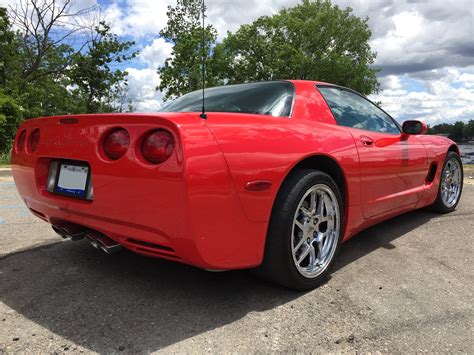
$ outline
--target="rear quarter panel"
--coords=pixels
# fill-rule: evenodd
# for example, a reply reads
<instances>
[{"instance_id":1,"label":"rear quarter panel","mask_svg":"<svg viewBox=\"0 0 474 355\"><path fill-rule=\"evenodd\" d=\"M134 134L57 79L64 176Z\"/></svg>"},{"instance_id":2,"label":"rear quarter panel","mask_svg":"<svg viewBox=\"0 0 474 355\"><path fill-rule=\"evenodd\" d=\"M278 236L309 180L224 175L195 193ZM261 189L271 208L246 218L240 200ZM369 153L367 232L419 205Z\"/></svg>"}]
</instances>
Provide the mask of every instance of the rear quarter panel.
<instances>
[{"instance_id":1,"label":"rear quarter panel","mask_svg":"<svg viewBox=\"0 0 474 355\"><path fill-rule=\"evenodd\" d=\"M332 158L343 169L347 192L346 199L346 208L360 205L360 195L358 154L352 136L345 127L320 122L315 119L307 118L294 119L244 115L237 118L235 114L209 114L206 123L214 134L227 163L234 182L235 189L248 219L252 221L268 223L276 196L285 178L295 166L306 158L316 155L322 155ZM246 183L253 180L268 180L272 182L271 188L263 191L248 191L245 187ZM263 252L264 234L258 236L260 248Z\"/></svg>"}]
</instances>

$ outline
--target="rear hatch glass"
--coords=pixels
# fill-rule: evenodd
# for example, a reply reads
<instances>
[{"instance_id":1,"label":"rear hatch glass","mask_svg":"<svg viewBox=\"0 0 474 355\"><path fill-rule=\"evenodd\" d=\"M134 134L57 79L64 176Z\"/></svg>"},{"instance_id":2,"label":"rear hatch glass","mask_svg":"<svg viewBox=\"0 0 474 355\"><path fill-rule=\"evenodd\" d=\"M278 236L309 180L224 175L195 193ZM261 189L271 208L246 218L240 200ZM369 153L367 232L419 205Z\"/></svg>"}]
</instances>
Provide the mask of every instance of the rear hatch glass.
<instances>
[{"instance_id":1,"label":"rear hatch glass","mask_svg":"<svg viewBox=\"0 0 474 355\"><path fill-rule=\"evenodd\" d=\"M292 108L294 97L294 87L292 83L283 81L277 81L273 82L262 82L225 86L210 88L205 90L205 108L206 112L220 112L239 113L268 115L278 117L287 117L291 115ZM160 111L163 112L200 112L202 109L202 90L198 90L187 94L165 105Z\"/></svg>"}]
</instances>

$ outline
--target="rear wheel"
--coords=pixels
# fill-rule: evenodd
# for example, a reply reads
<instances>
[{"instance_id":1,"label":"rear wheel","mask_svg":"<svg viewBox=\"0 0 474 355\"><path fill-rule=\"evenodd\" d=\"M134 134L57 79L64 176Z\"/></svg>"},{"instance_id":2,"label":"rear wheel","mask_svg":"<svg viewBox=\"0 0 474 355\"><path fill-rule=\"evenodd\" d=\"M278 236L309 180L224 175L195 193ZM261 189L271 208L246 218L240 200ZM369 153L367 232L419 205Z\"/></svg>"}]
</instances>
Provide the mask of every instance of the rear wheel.
<instances>
[{"instance_id":1,"label":"rear wheel","mask_svg":"<svg viewBox=\"0 0 474 355\"><path fill-rule=\"evenodd\" d=\"M279 193L273 209L268 232L264 260L260 268L260 273L270 279L290 288L304 290L315 288L327 278L338 251L342 234L343 218L343 205L340 191L332 178L324 172L303 169L296 171L285 182Z\"/></svg>"},{"instance_id":2,"label":"rear wheel","mask_svg":"<svg viewBox=\"0 0 474 355\"><path fill-rule=\"evenodd\" d=\"M442 213L448 213L454 211L459 201L461 196L463 185L463 171L461 159L455 152L448 152L443 167L441 174L440 183L437 197L435 203L431 206L433 210Z\"/></svg>"}]
</instances>

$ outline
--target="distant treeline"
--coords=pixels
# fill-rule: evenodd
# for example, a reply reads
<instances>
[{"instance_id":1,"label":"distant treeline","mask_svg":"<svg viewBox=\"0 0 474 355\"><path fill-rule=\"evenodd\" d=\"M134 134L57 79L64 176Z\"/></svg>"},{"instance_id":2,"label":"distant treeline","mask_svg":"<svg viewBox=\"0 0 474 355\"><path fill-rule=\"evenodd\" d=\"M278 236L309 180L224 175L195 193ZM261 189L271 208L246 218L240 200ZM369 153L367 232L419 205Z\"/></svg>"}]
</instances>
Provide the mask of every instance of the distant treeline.
<instances>
[{"instance_id":1,"label":"distant treeline","mask_svg":"<svg viewBox=\"0 0 474 355\"><path fill-rule=\"evenodd\" d=\"M433 126L429 126L428 134L441 135L439 134L446 135L451 139L457 142L466 142L470 140L474 140L474 120L469 120L469 122L465 123L461 121L458 121L452 124L445 123L439 124Z\"/></svg>"}]
</instances>

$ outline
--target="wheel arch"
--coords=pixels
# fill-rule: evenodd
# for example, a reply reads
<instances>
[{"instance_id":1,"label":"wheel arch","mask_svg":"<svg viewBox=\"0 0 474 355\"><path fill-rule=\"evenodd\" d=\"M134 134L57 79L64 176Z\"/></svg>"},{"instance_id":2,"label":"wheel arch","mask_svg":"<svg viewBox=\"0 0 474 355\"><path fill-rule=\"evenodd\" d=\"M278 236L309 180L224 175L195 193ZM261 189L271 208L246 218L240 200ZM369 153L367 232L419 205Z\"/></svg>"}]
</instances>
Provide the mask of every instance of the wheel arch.
<instances>
[{"instance_id":1,"label":"wheel arch","mask_svg":"<svg viewBox=\"0 0 474 355\"><path fill-rule=\"evenodd\" d=\"M460 151L458 146L455 144L451 144L449 148L448 147L448 152L452 151L459 155L460 155Z\"/></svg>"},{"instance_id":2,"label":"wheel arch","mask_svg":"<svg viewBox=\"0 0 474 355\"><path fill-rule=\"evenodd\" d=\"M346 177L342 168L337 161L337 160L330 156L322 154L315 154L304 158L298 162L288 171L279 188L277 195L291 175L296 171L300 169L309 169L322 171L333 178L340 190L344 206L344 210L346 210L348 205L347 201L348 199L347 182Z\"/></svg>"}]
</instances>

